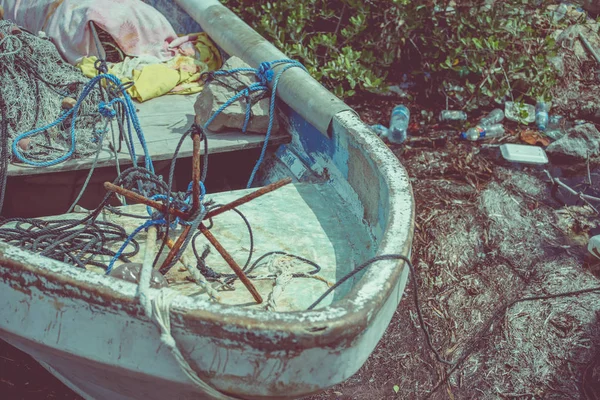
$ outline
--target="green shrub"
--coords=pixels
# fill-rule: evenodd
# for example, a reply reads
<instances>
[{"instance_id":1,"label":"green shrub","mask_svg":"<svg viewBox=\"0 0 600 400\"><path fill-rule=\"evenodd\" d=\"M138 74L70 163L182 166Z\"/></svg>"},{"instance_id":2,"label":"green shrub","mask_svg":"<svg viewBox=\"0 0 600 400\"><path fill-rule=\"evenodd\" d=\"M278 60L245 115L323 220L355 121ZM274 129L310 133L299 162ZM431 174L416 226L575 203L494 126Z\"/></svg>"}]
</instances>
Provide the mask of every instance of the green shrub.
<instances>
[{"instance_id":1,"label":"green shrub","mask_svg":"<svg viewBox=\"0 0 600 400\"><path fill-rule=\"evenodd\" d=\"M221 0L230 8L285 53L303 63L314 77L322 82L340 97L349 97L360 91L380 91L390 84L399 82L404 74L420 77L418 86L426 93L446 82L461 85L467 91L462 105L472 108L480 104L482 99L488 101L503 98L513 92L515 96L546 97L556 78L556 72L547 59L555 55L555 42L547 36L552 30L550 19L543 6L552 2L544 0L467 1L433 0L423 1L391 0Z\"/></svg>"}]
</instances>

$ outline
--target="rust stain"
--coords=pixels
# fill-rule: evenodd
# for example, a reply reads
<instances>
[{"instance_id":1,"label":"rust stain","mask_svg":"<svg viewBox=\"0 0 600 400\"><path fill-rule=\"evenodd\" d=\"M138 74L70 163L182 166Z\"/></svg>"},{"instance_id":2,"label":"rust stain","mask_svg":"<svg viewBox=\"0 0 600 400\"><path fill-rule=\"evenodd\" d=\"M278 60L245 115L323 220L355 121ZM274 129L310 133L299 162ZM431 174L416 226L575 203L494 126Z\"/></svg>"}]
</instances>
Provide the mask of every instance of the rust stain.
<instances>
[{"instance_id":1,"label":"rust stain","mask_svg":"<svg viewBox=\"0 0 600 400\"><path fill-rule=\"evenodd\" d=\"M204 309L182 310L174 308L172 312L173 325L181 327L197 335L212 337L233 342L227 347L232 348L249 346L260 351L279 351L283 348L295 353L300 353L306 349L315 347L337 349L349 347L369 324L362 312L351 313L342 318L328 320L329 330L311 333L306 330L314 324L304 321L257 320L252 314L225 318L219 313ZM0 279L12 288L23 292L29 295L34 287L47 296L53 296L59 299L83 300L89 308L103 313L128 315L137 320L147 320L141 306L136 300L109 287L75 279L38 266L34 263L28 263L9 258L0 251Z\"/></svg>"},{"instance_id":2,"label":"rust stain","mask_svg":"<svg viewBox=\"0 0 600 400\"><path fill-rule=\"evenodd\" d=\"M65 303L61 302L56 298L53 298L53 305L57 312L61 312L65 305Z\"/></svg>"},{"instance_id":3,"label":"rust stain","mask_svg":"<svg viewBox=\"0 0 600 400\"><path fill-rule=\"evenodd\" d=\"M25 304L27 307L28 312L30 311L30 307L31 305L29 301L26 299L24 299L18 302L21 304Z\"/></svg>"},{"instance_id":4,"label":"rust stain","mask_svg":"<svg viewBox=\"0 0 600 400\"><path fill-rule=\"evenodd\" d=\"M26 286L24 281L20 284L16 283L11 280L6 279L5 280L3 276L0 276L4 282L8 284L11 288L15 290L25 294L31 297L32 295L31 290Z\"/></svg>"},{"instance_id":5,"label":"rust stain","mask_svg":"<svg viewBox=\"0 0 600 400\"><path fill-rule=\"evenodd\" d=\"M56 343L58 344L60 340L62 329L62 321L59 322L59 319L62 318L62 312L61 312L59 317L59 313L57 310L56 316L56 320L58 324L58 330L57 339Z\"/></svg>"}]
</instances>

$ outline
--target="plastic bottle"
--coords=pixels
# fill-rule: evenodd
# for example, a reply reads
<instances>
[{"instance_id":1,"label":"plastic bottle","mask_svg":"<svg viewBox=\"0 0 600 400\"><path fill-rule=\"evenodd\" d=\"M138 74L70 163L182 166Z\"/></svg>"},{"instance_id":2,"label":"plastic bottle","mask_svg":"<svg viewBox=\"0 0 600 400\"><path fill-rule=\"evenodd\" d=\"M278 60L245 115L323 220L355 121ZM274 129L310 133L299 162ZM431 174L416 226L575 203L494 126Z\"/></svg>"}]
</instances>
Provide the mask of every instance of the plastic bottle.
<instances>
[{"instance_id":1,"label":"plastic bottle","mask_svg":"<svg viewBox=\"0 0 600 400\"><path fill-rule=\"evenodd\" d=\"M538 101L536 104L535 113L535 122L537 126L540 131L545 131L548 126L549 118L548 107L546 103L542 101Z\"/></svg>"},{"instance_id":2,"label":"plastic bottle","mask_svg":"<svg viewBox=\"0 0 600 400\"><path fill-rule=\"evenodd\" d=\"M564 136L566 132L562 125L564 125L562 122L563 116L553 115L549 116L548 125L544 133L548 137L554 140L557 140Z\"/></svg>"},{"instance_id":3,"label":"plastic bottle","mask_svg":"<svg viewBox=\"0 0 600 400\"><path fill-rule=\"evenodd\" d=\"M474 141L480 140L488 138L500 137L504 135L505 131L503 125L499 124L495 124L487 127L478 126L471 128L466 132L461 133L462 138L467 140Z\"/></svg>"},{"instance_id":4,"label":"plastic bottle","mask_svg":"<svg viewBox=\"0 0 600 400\"><path fill-rule=\"evenodd\" d=\"M559 115L551 115L553 116L549 116L548 128L549 127L560 125L563 119L563 117Z\"/></svg>"},{"instance_id":5,"label":"plastic bottle","mask_svg":"<svg viewBox=\"0 0 600 400\"><path fill-rule=\"evenodd\" d=\"M553 22L557 23L565 17L568 10L568 8L567 4L563 3L561 3L554 11L552 14Z\"/></svg>"},{"instance_id":6,"label":"plastic bottle","mask_svg":"<svg viewBox=\"0 0 600 400\"><path fill-rule=\"evenodd\" d=\"M406 140L407 136L407 132L410 116L410 112L408 108L403 105L395 106L392 112L390 123L390 127L388 131L387 139L392 143L398 144L402 143Z\"/></svg>"},{"instance_id":7,"label":"plastic bottle","mask_svg":"<svg viewBox=\"0 0 600 400\"><path fill-rule=\"evenodd\" d=\"M389 133L389 132L388 128L380 124L374 124L376 125L371 125L371 129L382 139L387 137Z\"/></svg>"},{"instance_id":8,"label":"plastic bottle","mask_svg":"<svg viewBox=\"0 0 600 400\"><path fill-rule=\"evenodd\" d=\"M461 111L448 110L444 110L440 112L439 119L440 122L447 122L466 121L467 119L467 115L465 112Z\"/></svg>"},{"instance_id":9,"label":"plastic bottle","mask_svg":"<svg viewBox=\"0 0 600 400\"><path fill-rule=\"evenodd\" d=\"M487 116L481 119L478 125L482 127L498 124L500 122L504 119L504 114L503 110L497 108L497 109L492 110Z\"/></svg>"},{"instance_id":10,"label":"plastic bottle","mask_svg":"<svg viewBox=\"0 0 600 400\"><path fill-rule=\"evenodd\" d=\"M554 128L548 128L544 133L546 136L554 140L557 140L561 138L565 135L565 131L561 128L560 127L556 127Z\"/></svg>"},{"instance_id":11,"label":"plastic bottle","mask_svg":"<svg viewBox=\"0 0 600 400\"><path fill-rule=\"evenodd\" d=\"M480 135L484 134L484 136L490 136L489 134L485 134L487 126L494 126L504 119L504 114L503 110L499 109L493 109L486 117L482 118L478 125L469 129L461 134L462 139L474 140L478 140L481 136ZM504 129L501 124L502 130L502 136L504 133ZM499 128L493 128L496 130Z\"/></svg>"}]
</instances>

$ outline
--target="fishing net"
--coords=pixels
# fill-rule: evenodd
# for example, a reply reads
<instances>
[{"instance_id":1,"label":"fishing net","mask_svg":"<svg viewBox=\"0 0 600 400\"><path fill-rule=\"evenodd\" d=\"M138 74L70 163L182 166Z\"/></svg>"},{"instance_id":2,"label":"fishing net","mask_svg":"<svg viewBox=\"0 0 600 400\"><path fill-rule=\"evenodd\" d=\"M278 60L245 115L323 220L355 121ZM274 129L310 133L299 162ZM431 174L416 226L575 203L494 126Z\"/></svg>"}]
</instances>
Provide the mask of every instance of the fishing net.
<instances>
[{"instance_id":1,"label":"fishing net","mask_svg":"<svg viewBox=\"0 0 600 400\"><path fill-rule=\"evenodd\" d=\"M2 111L0 118L6 118L0 125L5 125L8 133L8 147L18 135L46 125L56 120L66 110L61 107L65 98L77 99L88 80L80 71L63 60L52 42L27 32L8 21L0 20L0 107ZM58 125L22 141L23 155L28 159L42 162L56 159L68 152L71 146L71 116ZM81 104L75 126L77 140L73 157L83 157L94 153L97 147L95 133L101 117L97 109L101 94L94 90ZM15 160L11 150L2 154L4 158L8 156Z\"/></svg>"}]
</instances>

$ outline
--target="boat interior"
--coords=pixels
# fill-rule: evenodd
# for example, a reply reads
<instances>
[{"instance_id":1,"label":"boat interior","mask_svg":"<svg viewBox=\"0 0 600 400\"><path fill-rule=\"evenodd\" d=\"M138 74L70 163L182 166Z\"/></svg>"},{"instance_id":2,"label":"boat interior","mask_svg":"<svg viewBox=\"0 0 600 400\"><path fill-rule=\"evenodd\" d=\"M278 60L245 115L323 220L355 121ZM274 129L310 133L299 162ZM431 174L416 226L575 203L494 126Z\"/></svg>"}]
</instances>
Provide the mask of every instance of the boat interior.
<instances>
[{"instance_id":1,"label":"boat interior","mask_svg":"<svg viewBox=\"0 0 600 400\"><path fill-rule=\"evenodd\" d=\"M254 191L259 187L285 177L291 177L293 182L210 220L210 230L235 261L244 269L265 302L258 304L240 280L228 278L234 275L221 254L213 249L202 234L196 233L179 260L165 275L169 286L188 296L208 296L207 291L190 277L186 263L205 265L203 273L220 277L210 284L217 289L219 303L254 308L269 308L274 311L298 311L307 309L318 297L375 252L376 232L369 224L381 219L381 215L370 216L371 221L365 221L365 207L356 196L346 197L340 187L348 184L332 160L322 163L314 161L312 151L329 152L328 157L342 157L339 144L342 131L335 132L332 120L324 133L300 116L289 104L278 101L279 130L270 133L265 161L252 188L246 189L246 183L265 142L265 135L232 130L218 133L206 130L207 148L201 159L208 158L208 171L204 184L207 199L217 204L225 204ZM97 157L77 158L43 168L14 163L8 166L7 194L2 214L6 218L40 218L44 220L71 220L84 217L99 206L107 192L104 183L114 181L131 163L127 149L107 141ZM194 105L198 94L166 95L143 102L135 102L135 107L157 175L167 179L175 150L182 136L191 126L195 118ZM121 197L113 196L109 203L112 207L103 210L98 219L122 226L129 233L140 227L140 217L149 216L146 206L132 203ZM172 182L173 191L185 192L192 178L193 141L187 139L179 150ZM358 273L334 290L318 307L326 306L349 292L362 273ZM141 264L147 251L157 252L155 248L147 249L145 230L135 236L138 249L127 261ZM172 24L183 32L200 30L195 21L180 10ZM84 268L103 275L106 270L97 264L109 264L111 256L97 256ZM183 229L182 225L169 231L170 240L176 241ZM156 0L154 6L163 12L169 6L164 2ZM168 252L168 248L154 266L158 270ZM112 243L110 247L116 253L123 241ZM67 213L69 206L79 198L75 211ZM135 141L137 153L143 154L139 142ZM126 262L118 259L114 268ZM9 228L20 222L3 225ZM224 60L229 56L222 49Z\"/></svg>"}]
</instances>

